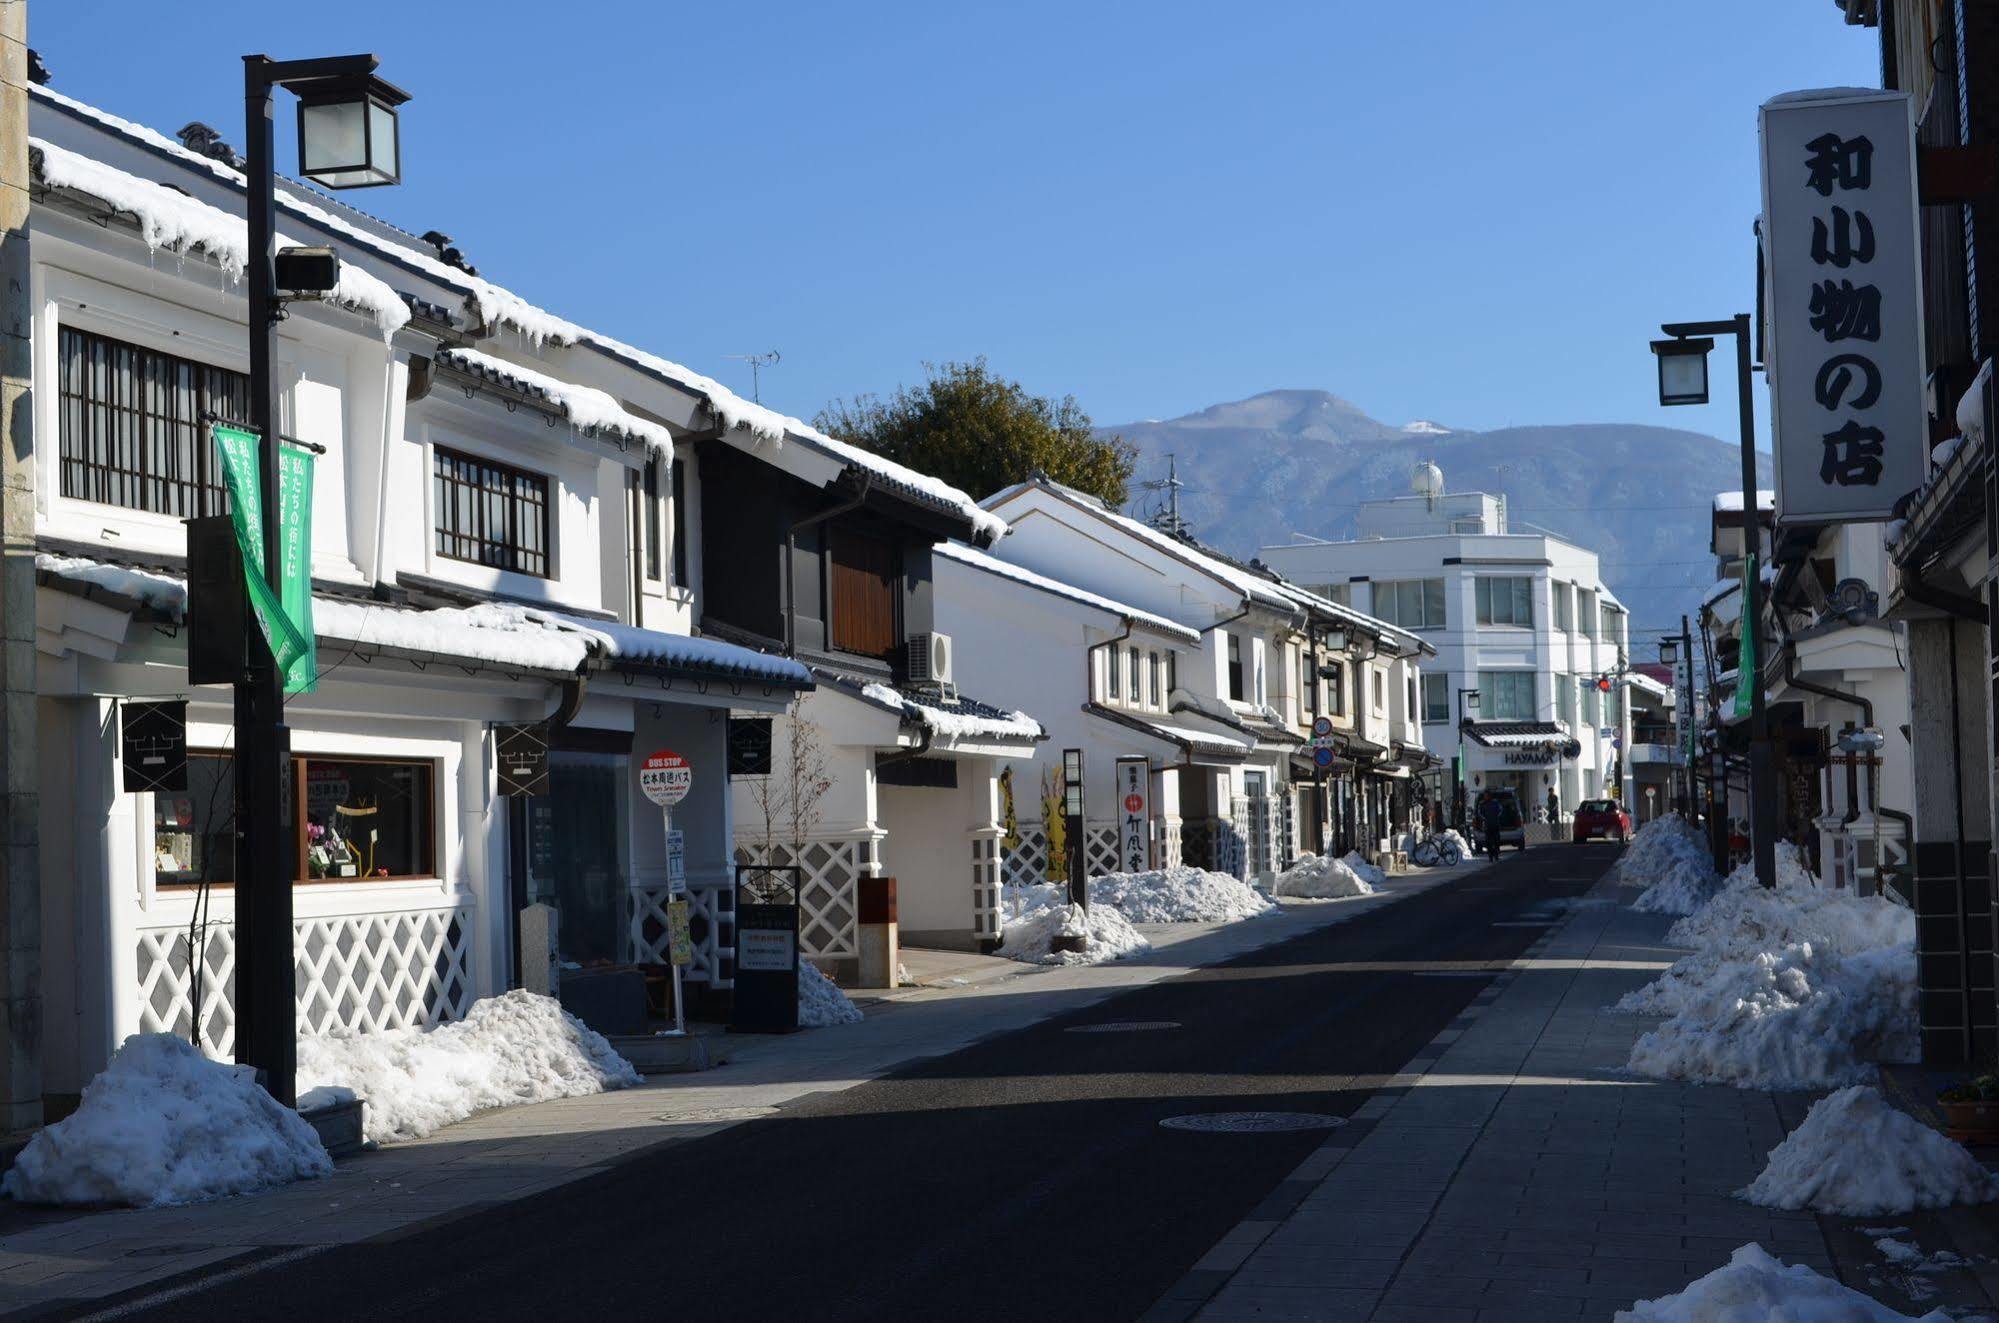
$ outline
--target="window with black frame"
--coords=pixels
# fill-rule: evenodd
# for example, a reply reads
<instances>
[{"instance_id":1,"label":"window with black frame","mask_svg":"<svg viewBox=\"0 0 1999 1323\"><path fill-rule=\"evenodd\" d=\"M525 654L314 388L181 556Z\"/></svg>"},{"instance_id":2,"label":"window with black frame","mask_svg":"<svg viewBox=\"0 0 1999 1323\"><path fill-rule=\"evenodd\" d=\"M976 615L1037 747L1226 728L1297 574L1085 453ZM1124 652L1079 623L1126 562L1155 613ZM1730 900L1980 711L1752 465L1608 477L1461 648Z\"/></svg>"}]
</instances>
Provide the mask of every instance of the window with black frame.
<instances>
[{"instance_id":1,"label":"window with black frame","mask_svg":"<svg viewBox=\"0 0 1999 1323\"><path fill-rule=\"evenodd\" d=\"M538 577L549 577L550 487L549 477L439 446L434 454L435 548L444 557Z\"/></svg>"},{"instance_id":2,"label":"window with black frame","mask_svg":"<svg viewBox=\"0 0 1999 1323\"><path fill-rule=\"evenodd\" d=\"M240 420L248 413L248 384L245 375L64 325L57 336L59 488L66 498L185 518L227 512L227 496L204 414Z\"/></svg>"}]
</instances>

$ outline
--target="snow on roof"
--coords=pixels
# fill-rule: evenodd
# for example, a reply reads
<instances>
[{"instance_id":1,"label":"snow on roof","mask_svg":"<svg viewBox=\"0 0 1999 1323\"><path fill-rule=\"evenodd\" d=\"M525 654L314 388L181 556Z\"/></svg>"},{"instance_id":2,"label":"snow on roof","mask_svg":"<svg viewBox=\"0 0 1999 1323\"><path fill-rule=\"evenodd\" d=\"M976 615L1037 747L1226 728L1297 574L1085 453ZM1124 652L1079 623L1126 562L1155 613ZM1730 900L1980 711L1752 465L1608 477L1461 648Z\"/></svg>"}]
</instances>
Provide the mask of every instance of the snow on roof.
<instances>
[{"instance_id":1,"label":"snow on roof","mask_svg":"<svg viewBox=\"0 0 1999 1323\"><path fill-rule=\"evenodd\" d=\"M887 685L871 682L861 686L861 696L869 701L920 723L936 735L947 739L966 741L1029 742L1045 738L1045 731L1037 720L1022 711L986 715L980 712L953 711L918 701Z\"/></svg>"},{"instance_id":2,"label":"snow on roof","mask_svg":"<svg viewBox=\"0 0 1999 1323\"><path fill-rule=\"evenodd\" d=\"M1673 688L1665 683L1643 672L1634 669L1626 672L1625 678L1632 687L1642 690L1658 698L1670 698L1674 692Z\"/></svg>"},{"instance_id":3,"label":"snow on roof","mask_svg":"<svg viewBox=\"0 0 1999 1323\"><path fill-rule=\"evenodd\" d=\"M1402 640L1420 649L1429 647L1418 636L1359 611L1313 593L1289 581L1237 563L1219 553L1167 533L1110 508L1100 498L1049 480L1038 479L1009 486L983 502L990 509L1031 488L1041 488L1085 509L1130 534L1170 554L1240 593L1246 599L1289 610L1301 608L1335 618L1373 633Z\"/></svg>"},{"instance_id":4,"label":"snow on roof","mask_svg":"<svg viewBox=\"0 0 1999 1323\"><path fill-rule=\"evenodd\" d=\"M314 629L318 636L364 647L373 646L549 672L574 672L592 660L700 671L797 688L812 686L810 672L797 661L717 640L677 635L609 622L586 620L545 608L496 601L467 607L412 609L315 594L313 602ZM42 554L37 554L37 570L136 598L177 620L185 614L186 588L183 578L75 557Z\"/></svg>"},{"instance_id":5,"label":"snow on roof","mask_svg":"<svg viewBox=\"0 0 1999 1323\"><path fill-rule=\"evenodd\" d=\"M1743 495L1740 490L1717 492L1713 499L1713 510L1718 513L1740 513L1743 508ZM1775 491L1770 489L1758 489L1757 494L1757 505L1759 512L1763 510L1775 510Z\"/></svg>"},{"instance_id":6,"label":"snow on roof","mask_svg":"<svg viewBox=\"0 0 1999 1323\"><path fill-rule=\"evenodd\" d=\"M1007 527L966 493L946 483L821 432L803 421L742 399L720 383L686 367L570 321L533 304L512 291L449 264L413 243L392 236L393 227L357 211L353 214L381 228L375 229L339 213L346 205L281 186L276 191L277 206L465 294L480 322L492 330L510 326L532 346L581 344L667 380L669 384L702 397L729 429L743 428L762 441L780 444L788 435L816 445L850 465L869 470L879 478L956 512L986 538L998 538ZM243 177L222 162L206 157L161 134L39 85L30 85L32 94L240 189ZM404 322L409 317L400 297L393 300Z\"/></svg>"},{"instance_id":7,"label":"snow on roof","mask_svg":"<svg viewBox=\"0 0 1999 1323\"><path fill-rule=\"evenodd\" d=\"M30 138L30 144L41 156L41 179L52 188L71 188L91 195L136 218L142 240L152 252L164 249L185 254L200 250L215 259L231 282L241 281L249 259L246 221L154 181L143 179L38 138ZM369 316L388 336L409 321L410 312L402 297L383 280L349 263L341 263L336 288L327 295L328 301ZM279 234L278 246L296 246L299 241Z\"/></svg>"},{"instance_id":8,"label":"snow on roof","mask_svg":"<svg viewBox=\"0 0 1999 1323\"><path fill-rule=\"evenodd\" d=\"M495 376L538 391L553 401L578 428L605 430L622 433L645 441L671 456L673 437L666 427L628 412L609 392L561 380L535 370L468 348L442 350L439 356L444 362L460 364L480 375Z\"/></svg>"},{"instance_id":9,"label":"snow on roof","mask_svg":"<svg viewBox=\"0 0 1999 1323\"><path fill-rule=\"evenodd\" d=\"M1713 605L1732 592L1741 590L1741 582L1739 578L1719 578L1703 596L1700 606L1704 609Z\"/></svg>"},{"instance_id":10,"label":"snow on roof","mask_svg":"<svg viewBox=\"0 0 1999 1323\"><path fill-rule=\"evenodd\" d=\"M935 553L968 566L1102 610L1160 632L1192 642L1199 642L1199 631L1156 614L1118 602L1067 583L1047 577L956 542L939 543L933 549Z\"/></svg>"},{"instance_id":11,"label":"snow on roof","mask_svg":"<svg viewBox=\"0 0 1999 1323\"><path fill-rule=\"evenodd\" d=\"M148 571L81 558L37 553L36 569L68 580L93 586L140 602L177 621L183 617L186 599L185 585L181 580Z\"/></svg>"}]
</instances>

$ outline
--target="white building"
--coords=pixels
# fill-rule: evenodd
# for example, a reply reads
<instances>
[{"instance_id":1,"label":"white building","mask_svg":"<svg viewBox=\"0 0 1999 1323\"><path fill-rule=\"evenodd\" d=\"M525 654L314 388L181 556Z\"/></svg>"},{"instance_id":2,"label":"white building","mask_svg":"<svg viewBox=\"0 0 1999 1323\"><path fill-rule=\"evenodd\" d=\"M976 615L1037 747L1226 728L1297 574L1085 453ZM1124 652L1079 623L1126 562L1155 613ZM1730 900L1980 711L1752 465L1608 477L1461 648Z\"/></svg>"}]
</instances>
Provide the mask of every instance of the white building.
<instances>
[{"instance_id":1,"label":"white building","mask_svg":"<svg viewBox=\"0 0 1999 1323\"><path fill-rule=\"evenodd\" d=\"M1301 850L1358 846L1371 852L1411 819L1412 773L1428 764L1412 709L1424 643L1414 635L1106 508L1101 501L1044 479L998 492L983 503L1011 525L990 556L1096 598L1095 620L1076 614L1037 630L982 625L961 608L960 627L982 637L988 646L958 651L962 664L997 695L1058 676L1037 715L1068 730L1054 735L1050 746L1086 749L1087 805L1112 804L1111 763L1119 753L1145 754L1157 778L1158 858L1236 873L1267 884ZM1005 572L961 558L952 582L968 583L973 569L997 581ZM1326 721L1323 777L1310 744L1314 717ZM1092 836L1107 843L1113 835L1107 812ZM1036 599L1012 592L1021 612ZM1040 814L1023 805L1022 822Z\"/></svg>"},{"instance_id":2,"label":"white building","mask_svg":"<svg viewBox=\"0 0 1999 1323\"><path fill-rule=\"evenodd\" d=\"M614 1019L646 1013L637 967L664 960L670 864L661 816L637 788L634 761L669 748L694 767L693 792L678 808L696 954L688 985L697 998L731 986L740 795L731 793L733 736L783 713L818 681L881 720L853 739L981 761L968 783L965 831L938 845L951 865L891 853L892 868L955 878L969 926L975 877L998 890L992 758L1031 751L1037 727L963 702L936 718L868 685L897 679L887 655L928 617L897 608L898 567L926 605L931 541L995 537L1005 526L958 492L743 400L699 374L535 307L429 245L340 202L281 184L280 242L334 247L343 273L333 298L289 304L274 354L283 434L315 448L311 543L318 684L288 701L301 866L294 887L299 1029L308 1033L433 1023L547 968L548 951L519 949L516 912L537 901L557 910L564 995L622 968ZM46 1089L72 1097L130 1032L191 1030L218 1056L233 1047L232 706L228 687L188 683L187 517L220 512L225 493L205 418L246 413L243 179L227 162L38 86L31 100L34 445ZM188 775L150 786L120 724L135 714L184 723ZM549 749L545 792L502 795L497 744L518 734ZM881 532L911 561L870 562Z\"/></svg>"},{"instance_id":3,"label":"white building","mask_svg":"<svg viewBox=\"0 0 1999 1323\"><path fill-rule=\"evenodd\" d=\"M1626 793L1628 774L1619 752L1632 743L1622 675L1628 647L1628 617L1601 578L1596 554L1543 530L1510 527L1503 498L1484 493L1445 493L1441 471L1426 463L1412 477L1413 495L1362 503L1356 540L1266 546L1261 557L1287 578L1406 629L1437 650L1421 677L1420 707L1424 742L1445 766L1430 773L1439 799L1452 796L1450 765L1464 749L1463 788L1469 800L1486 788L1511 787L1530 811L1556 792L1565 815L1582 799ZM1468 690L1479 694L1475 714L1464 698Z\"/></svg>"}]
</instances>

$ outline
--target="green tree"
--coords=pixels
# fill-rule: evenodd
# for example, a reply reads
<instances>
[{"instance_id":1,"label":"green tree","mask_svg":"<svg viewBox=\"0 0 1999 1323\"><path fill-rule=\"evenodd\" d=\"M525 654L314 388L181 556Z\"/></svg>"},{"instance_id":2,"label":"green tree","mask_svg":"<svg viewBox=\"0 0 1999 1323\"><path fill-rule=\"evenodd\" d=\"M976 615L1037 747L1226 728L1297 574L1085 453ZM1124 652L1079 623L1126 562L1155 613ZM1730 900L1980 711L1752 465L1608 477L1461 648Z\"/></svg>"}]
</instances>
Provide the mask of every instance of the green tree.
<instances>
[{"instance_id":1,"label":"green tree","mask_svg":"<svg viewBox=\"0 0 1999 1323\"><path fill-rule=\"evenodd\" d=\"M886 400L870 394L830 403L814 421L820 429L958 487L978 499L1039 473L1119 507L1124 503L1136 460L1136 447L1119 436L1099 436L1072 395L1057 401L1030 394L1021 384L993 374L982 357L970 363L924 364L929 379L920 387L902 387Z\"/></svg>"}]
</instances>

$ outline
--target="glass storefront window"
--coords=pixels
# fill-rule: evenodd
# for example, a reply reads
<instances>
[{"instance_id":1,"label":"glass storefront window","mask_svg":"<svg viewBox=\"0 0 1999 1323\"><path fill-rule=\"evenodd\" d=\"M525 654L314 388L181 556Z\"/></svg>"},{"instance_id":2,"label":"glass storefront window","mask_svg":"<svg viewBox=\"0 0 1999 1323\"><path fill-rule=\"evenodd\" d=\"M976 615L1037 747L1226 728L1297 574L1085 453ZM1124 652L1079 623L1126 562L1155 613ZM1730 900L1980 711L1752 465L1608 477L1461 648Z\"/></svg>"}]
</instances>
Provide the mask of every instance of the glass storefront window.
<instances>
[{"instance_id":1,"label":"glass storefront window","mask_svg":"<svg viewBox=\"0 0 1999 1323\"><path fill-rule=\"evenodd\" d=\"M434 764L428 761L321 757L304 753L292 759L298 798L300 882L436 877ZM234 760L228 752L191 752L187 791L153 795L156 881L166 886L234 881Z\"/></svg>"}]
</instances>

